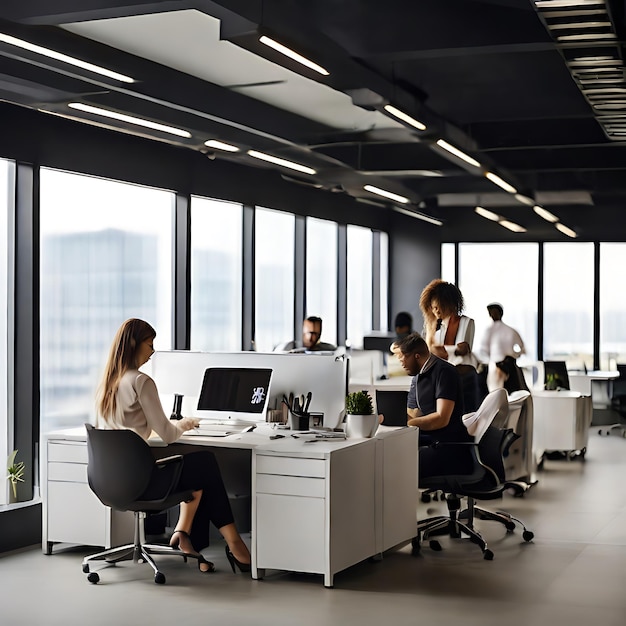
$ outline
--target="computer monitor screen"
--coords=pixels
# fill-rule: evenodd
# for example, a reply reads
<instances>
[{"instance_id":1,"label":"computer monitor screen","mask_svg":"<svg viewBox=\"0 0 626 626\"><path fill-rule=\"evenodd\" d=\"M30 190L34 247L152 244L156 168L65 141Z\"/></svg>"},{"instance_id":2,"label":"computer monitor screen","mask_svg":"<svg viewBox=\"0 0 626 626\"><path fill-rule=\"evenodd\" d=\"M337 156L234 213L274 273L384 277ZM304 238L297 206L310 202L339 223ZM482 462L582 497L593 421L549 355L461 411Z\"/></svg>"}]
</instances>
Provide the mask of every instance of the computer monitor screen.
<instances>
[{"instance_id":1,"label":"computer monitor screen","mask_svg":"<svg viewBox=\"0 0 626 626\"><path fill-rule=\"evenodd\" d=\"M569 378L565 361L544 361L544 383L549 387L559 389L569 390L570 388Z\"/></svg>"},{"instance_id":2,"label":"computer monitor screen","mask_svg":"<svg viewBox=\"0 0 626 626\"><path fill-rule=\"evenodd\" d=\"M272 373L272 369L264 368L238 368L217 367L205 369L201 390L198 402L198 411L223 412L235 417L258 416L265 413L268 403Z\"/></svg>"},{"instance_id":3,"label":"computer monitor screen","mask_svg":"<svg viewBox=\"0 0 626 626\"><path fill-rule=\"evenodd\" d=\"M384 414L384 426L407 426L407 405L408 391L396 390L376 390L376 400L377 414Z\"/></svg>"}]
</instances>

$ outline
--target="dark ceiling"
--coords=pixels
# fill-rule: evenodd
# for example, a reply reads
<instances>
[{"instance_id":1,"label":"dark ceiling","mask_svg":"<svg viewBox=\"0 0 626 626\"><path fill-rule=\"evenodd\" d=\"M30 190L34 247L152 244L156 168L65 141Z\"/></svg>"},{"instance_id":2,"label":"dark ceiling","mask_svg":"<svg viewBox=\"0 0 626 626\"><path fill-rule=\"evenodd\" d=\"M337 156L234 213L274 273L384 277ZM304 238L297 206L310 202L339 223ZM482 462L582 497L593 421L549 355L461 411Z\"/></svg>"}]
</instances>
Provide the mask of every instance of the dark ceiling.
<instances>
[{"instance_id":1,"label":"dark ceiling","mask_svg":"<svg viewBox=\"0 0 626 626\"><path fill-rule=\"evenodd\" d=\"M286 0L146 1L134 0L5 0L0 6L0 100L144 136L258 167L279 168L292 183L320 187L320 193L345 193L387 211L395 207L441 220L441 239L453 241L517 240L572 241L532 209L535 204L549 211L582 240L625 241L623 219L626 194L626 88L622 58L625 26L624 3L613 0L318 0L309 3ZM282 104L251 96L254 85L219 84L181 67L179 59L193 60L197 34L176 32L161 41L158 55L143 54L89 38L65 25L107 20L112 38L120 31L113 20L162 13L172 16L206 14L220 20L220 38L346 96L351 108L376 117L370 127L333 122L333 112L311 100L309 112L291 108L288 96ZM2 33L139 79L132 84L122 83L15 46ZM74 101L153 120L189 131L191 136L183 138L67 108ZM264 33L325 67L331 74L322 77L257 42ZM308 165L315 174L298 173L250 157L249 148ZM527 229L518 235L474 212L478 205ZM418 130L382 112L389 103L423 123L425 130ZM468 164L437 146L436 141L444 140L477 161L479 166ZM213 138L239 146L240 153L228 153L207 148L203 141ZM388 201L363 189L369 184L404 197L408 202ZM484 176L495 172L519 193L505 191ZM164 34L147 32L145 26L135 34L151 44ZM205 60L206 66L228 63L217 56Z\"/></svg>"}]
</instances>

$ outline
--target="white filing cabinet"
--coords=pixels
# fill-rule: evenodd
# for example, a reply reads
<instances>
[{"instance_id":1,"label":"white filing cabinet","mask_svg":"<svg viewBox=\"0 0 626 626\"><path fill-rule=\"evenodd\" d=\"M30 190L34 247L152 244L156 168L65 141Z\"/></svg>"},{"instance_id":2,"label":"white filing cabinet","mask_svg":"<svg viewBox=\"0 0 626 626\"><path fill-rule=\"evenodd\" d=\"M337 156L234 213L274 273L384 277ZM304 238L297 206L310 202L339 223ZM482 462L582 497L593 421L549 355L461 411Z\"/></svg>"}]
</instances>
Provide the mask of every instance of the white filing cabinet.
<instances>
[{"instance_id":1,"label":"white filing cabinet","mask_svg":"<svg viewBox=\"0 0 626 626\"><path fill-rule=\"evenodd\" d=\"M559 391L550 391L532 390L534 413L533 448L537 459L541 459L545 451L561 451L580 452L583 458L588 441L589 428L592 420L592 399L577 392L565 390Z\"/></svg>"},{"instance_id":2,"label":"white filing cabinet","mask_svg":"<svg viewBox=\"0 0 626 626\"><path fill-rule=\"evenodd\" d=\"M410 541L416 533L417 471L417 428L390 430L370 439L307 443L282 441L275 445L259 446L253 451L252 578L263 578L266 569L272 569L323 574L325 587L332 587L335 573L401 543Z\"/></svg>"},{"instance_id":3,"label":"white filing cabinet","mask_svg":"<svg viewBox=\"0 0 626 626\"><path fill-rule=\"evenodd\" d=\"M127 543L133 539L133 512L116 512L102 504L91 490L87 480L87 448L83 429L71 429L65 433L61 432L50 434L45 442L45 458L42 467L44 471L42 478L43 496L42 548L46 554L50 554L54 543L61 542L108 547Z\"/></svg>"}]
</instances>

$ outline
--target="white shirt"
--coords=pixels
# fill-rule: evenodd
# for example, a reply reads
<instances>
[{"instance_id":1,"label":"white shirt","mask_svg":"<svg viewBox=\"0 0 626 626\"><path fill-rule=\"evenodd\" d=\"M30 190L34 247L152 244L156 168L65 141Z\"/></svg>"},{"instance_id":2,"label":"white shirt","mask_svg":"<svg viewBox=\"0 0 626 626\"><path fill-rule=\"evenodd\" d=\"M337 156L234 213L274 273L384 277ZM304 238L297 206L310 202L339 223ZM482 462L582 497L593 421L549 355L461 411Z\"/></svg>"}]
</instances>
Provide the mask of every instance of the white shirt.
<instances>
[{"instance_id":1,"label":"white shirt","mask_svg":"<svg viewBox=\"0 0 626 626\"><path fill-rule=\"evenodd\" d=\"M98 420L101 428L123 429L127 428L134 431L144 439L148 439L153 431L157 433L165 443L171 443L180 438L184 431L180 427L180 422L170 420L164 413L155 383L149 376L136 370L128 370L122 377L117 393L117 413L111 425L103 420Z\"/></svg>"},{"instance_id":2,"label":"white shirt","mask_svg":"<svg viewBox=\"0 0 626 626\"><path fill-rule=\"evenodd\" d=\"M475 367L475 358L471 353L473 345L475 327L474 320L462 314L460 317L459 324L453 345L444 345L444 342L450 319L448 318L442 321L440 328L434 333L434 345L443 345L448 353L448 361L454 365L465 364L469 364ZM470 352L466 356L455 355L456 345L466 341L469 345Z\"/></svg>"},{"instance_id":3,"label":"white shirt","mask_svg":"<svg viewBox=\"0 0 626 626\"><path fill-rule=\"evenodd\" d=\"M495 362L501 361L507 356L511 356L517 358L525 352L523 341L517 331L500 320L493 322L492 326L486 330L481 346L481 353L488 361Z\"/></svg>"}]
</instances>

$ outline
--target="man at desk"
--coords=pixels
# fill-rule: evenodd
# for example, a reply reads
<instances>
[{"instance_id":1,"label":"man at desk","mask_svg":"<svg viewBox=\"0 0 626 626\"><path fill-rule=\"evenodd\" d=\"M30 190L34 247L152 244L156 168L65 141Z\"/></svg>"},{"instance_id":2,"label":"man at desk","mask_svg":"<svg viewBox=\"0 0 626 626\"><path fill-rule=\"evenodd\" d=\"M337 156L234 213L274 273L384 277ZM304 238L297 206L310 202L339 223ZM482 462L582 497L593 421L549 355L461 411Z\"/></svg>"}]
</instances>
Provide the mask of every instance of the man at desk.
<instances>
[{"instance_id":1,"label":"man at desk","mask_svg":"<svg viewBox=\"0 0 626 626\"><path fill-rule=\"evenodd\" d=\"M278 345L274 348L274 352L299 352L322 351L336 351L336 346L332 344L320 341L322 330L322 318L315 316L309 316L303 321L301 342L294 340Z\"/></svg>"},{"instance_id":2,"label":"man at desk","mask_svg":"<svg viewBox=\"0 0 626 626\"><path fill-rule=\"evenodd\" d=\"M425 341L419 333L414 332L397 342L398 355L403 367L412 378L407 403L407 425L420 428L419 471L420 477L467 472L471 467L469 452L465 455L459 453L457 448L452 454L445 446L436 447L435 442L468 442L473 440L462 422L463 408L463 395L461 378L455 367L450 363L431 354Z\"/></svg>"}]
</instances>

